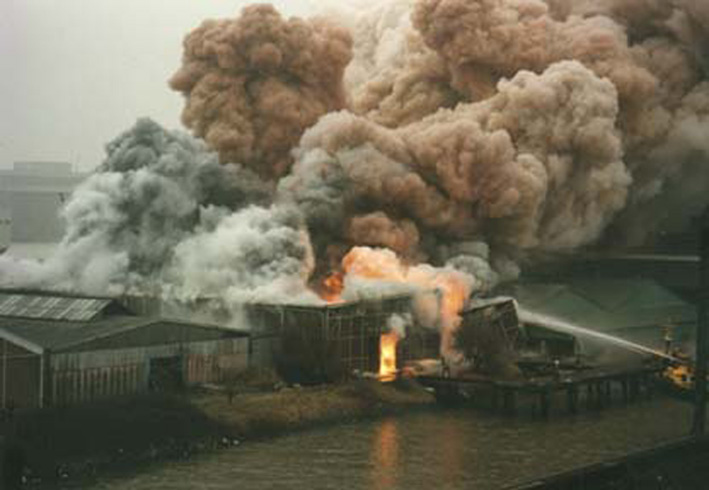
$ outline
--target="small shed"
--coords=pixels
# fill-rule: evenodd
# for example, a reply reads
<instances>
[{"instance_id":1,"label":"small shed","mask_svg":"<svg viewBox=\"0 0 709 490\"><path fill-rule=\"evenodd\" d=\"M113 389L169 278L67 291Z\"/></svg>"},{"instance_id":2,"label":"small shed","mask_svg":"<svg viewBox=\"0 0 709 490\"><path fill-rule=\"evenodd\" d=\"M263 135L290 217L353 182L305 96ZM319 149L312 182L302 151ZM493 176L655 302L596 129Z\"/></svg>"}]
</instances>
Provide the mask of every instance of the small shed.
<instances>
[{"instance_id":1,"label":"small shed","mask_svg":"<svg viewBox=\"0 0 709 490\"><path fill-rule=\"evenodd\" d=\"M232 329L162 318L136 316L111 298L98 298L22 292L0 292L0 406L23 408L73 404L107 397L124 395L154 390L170 390L189 385L221 382L232 373L248 366L249 335Z\"/></svg>"}]
</instances>

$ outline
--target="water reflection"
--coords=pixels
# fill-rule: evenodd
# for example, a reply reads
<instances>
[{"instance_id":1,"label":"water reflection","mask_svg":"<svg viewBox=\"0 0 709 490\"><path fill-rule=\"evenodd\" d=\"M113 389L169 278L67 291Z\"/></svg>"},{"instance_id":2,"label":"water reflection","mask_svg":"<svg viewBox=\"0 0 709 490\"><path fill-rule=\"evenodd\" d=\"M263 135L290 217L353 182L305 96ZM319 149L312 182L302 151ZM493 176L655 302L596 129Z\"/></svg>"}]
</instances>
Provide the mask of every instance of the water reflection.
<instances>
[{"instance_id":1,"label":"water reflection","mask_svg":"<svg viewBox=\"0 0 709 490\"><path fill-rule=\"evenodd\" d=\"M303 488L319 490L362 489L412 490L425 489L457 489L493 490L524 482L545 475L600 461L675 439L688 433L691 420L691 405L667 399L656 400L627 407L618 406L599 412L581 414L575 417L559 417L547 423L487 416L470 409L440 409L382 420L357 423L300 433L268 441L247 443L233 450L204 455L189 461L170 462L124 478L105 478L91 487L96 490L171 490L248 488L252 490L289 490ZM69 483L65 488L90 488L84 484Z\"/></svg>"},{"instance_id":2,"label":"water reflection","mask_svg":"<svg viewBox=\"0 0 709 490\"><path fill-rule=\"evenodd\" d=\"M435 444L435 441L444 441L444 443L439 445L440 451L438 465L442 468L441 475L446 488L450 488L462 480L463 463L462 458L466 452L462 446L465 439L460 437L459 432L459 424L456 420L446 418L443 422L431 444Z\"/></svg>"},{"instance_id":3,"label":"water reflection","mask_svg":"<svg viewBox=\"0 0 709 490\"><path fill-rule=\"evenodd\" d=\"M399 454L399 438L397 420L393 419L384 419L375 431L371 454L371 488L384 490L398 488Z\"/></svg>"}]
</instances>

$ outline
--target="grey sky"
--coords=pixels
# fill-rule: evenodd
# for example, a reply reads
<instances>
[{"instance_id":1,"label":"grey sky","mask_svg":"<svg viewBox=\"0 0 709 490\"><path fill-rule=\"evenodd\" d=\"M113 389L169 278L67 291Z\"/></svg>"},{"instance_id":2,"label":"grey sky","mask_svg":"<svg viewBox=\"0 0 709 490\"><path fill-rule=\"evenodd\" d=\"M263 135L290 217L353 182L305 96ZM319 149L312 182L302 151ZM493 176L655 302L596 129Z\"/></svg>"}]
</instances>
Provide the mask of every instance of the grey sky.
<instances>
[{"instance_id":1,"label":"grey sky","mask_svg":"<svg viewBox=\"0 0 709 490\"><path fill-rule=\"evenodd\" d=\"M167 80L179 65L182 40L185 34L206 18L232 16L250 1L243 0L0 0L0 7L0 126L0 168L18 160L69 160L83 169L91 168L101 161L104 144L133 123L137 117L150 116L169 128L180 128L179 117L182 106L181 96L167 88ZM286 15L303 15L310 11L316 0L285 0L272 2Z\"/></svg>"}]
</instances>

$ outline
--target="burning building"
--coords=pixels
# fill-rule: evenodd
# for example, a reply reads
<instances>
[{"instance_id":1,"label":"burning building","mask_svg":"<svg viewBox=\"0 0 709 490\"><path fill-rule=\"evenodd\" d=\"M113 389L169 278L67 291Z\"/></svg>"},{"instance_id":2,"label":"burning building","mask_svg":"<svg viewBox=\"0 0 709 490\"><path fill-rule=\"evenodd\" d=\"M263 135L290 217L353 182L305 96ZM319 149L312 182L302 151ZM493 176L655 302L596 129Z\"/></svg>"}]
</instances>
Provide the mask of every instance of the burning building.
<instances>
[{"instance_id":1,"label":"burning building","mask_svg":"<svg viewBox=\"0 0 709 490\"><path fill-rule=\"evenodd\" d=\"M308 306L277 304L251 304L247 306L252 338L252 362L258 365L275 365L284 377L301 382L332 381L350 377L355 373L370 373L385 376L394 375L408 358L438 357L439 336L437 331L426 329L412 320L413 297L408 294L374 299L317 306Z\"/></svg>"},{"instance_id":2,"label":"burning building","mask_svg":"<svg viewBox=\"0 0 709 490\"><path fill-rule=\"evenodd\" d=\"M440 300L415 306L416 321L440 334L439 354L454 360L460 353L454 344L468 297L486 294L501 282L517 280L524 264L539 254L590 247L602 239L609 244L645 241L666 228L685 226L686 218L707 204L709 107L708 55L709 13L702 2L609 1L600 3L559 0L384 0L342 16L342 6L312 19L284 18L270 5L249 6L233 18L206 21L185 37L183 59L168 85L184 96L183 123L194 135L167 130L144 118L107 145L107 157L75 191L62 210L67 232L53 257L41 262L0 255L0 285L82 292L92 295L144 294L187 305L203 297L216 298L232 312L247 303L302 319L317 327L306 334L325 336L322 325L342 324L360 299L440 290ZM336 349L347 349L348 368L370 368L375 348L342 340ZM304 337L296 320L283 319L289 335ZM383 316L368 336L376 338L383 327Z\"/></svg>"},{"instance_id":3,"label":"burning building","mask_svg":"<svg viewBox=\"0 0 709 490\"><path fill-rule=\"evenodd\" d=\"M233 328L243 332L249 331L249 367L256 369L276 369L287 382L311 383L341 380L360 375L379 375L385 377L395 374L409 359L438 358L440 354L440 334L434 325L424 326L415 316L417 297L411 294L395 294L378 297L318 305L280 303L247 303L240 306L237 315L217 299L200 299L199 306L166 304L158 298L136 297L123 297L120 302L145 315L173 316L199 309L217 323L230 321ZM437 301L441 298L433 291L425 294Z\"/></svg>"}]
</instances>

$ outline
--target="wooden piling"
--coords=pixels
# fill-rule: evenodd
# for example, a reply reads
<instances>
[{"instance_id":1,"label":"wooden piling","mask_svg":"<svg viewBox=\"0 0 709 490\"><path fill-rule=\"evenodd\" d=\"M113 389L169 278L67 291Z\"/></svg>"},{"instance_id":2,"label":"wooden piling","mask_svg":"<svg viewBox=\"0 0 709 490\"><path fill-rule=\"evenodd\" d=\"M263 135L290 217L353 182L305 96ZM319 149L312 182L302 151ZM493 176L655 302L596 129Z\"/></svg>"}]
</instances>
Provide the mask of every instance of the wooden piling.
<instances>
[{"instance_id":1,"label":"wooden piling","mask_svg":"<svg viewBox=\"0 0 709 490\"><path fill-rule=\"evenodd\" d=\"M542 418L547 419L549 418L551 401L550 400L550 392L546 389L542 389L540 392L540 413Z\"/></svg>"},{"instance_id":2,"label":"wooden piling","mask_svg":"<svg viewBox=\"0 0 709 490\"><path fill-rule=\"evenodd\" d=\"M435 388L437 394L445 395L456 393L461 389L468 391L476 391L476 386L486 386L485 391L490 394L490 402L494 411L512 415L517 414L519 397L525 396L532 401L531 405L535 414L546 419L551 415L554 392L566 392L567 408L569 413L577 413L580 407L583 390L585 389L585 406L591 410L599 410L612 405L615 382L620 384L618 391L622 394L623 401L627 403L652 395L653 376L663 368L659 367L651 367L610 370L592 370L570 373L562 377L538 378L526 380L498 380L486 377L459 379L432 377L420 377L419 381L423 384Z\"/></svg>"},{"instance_id":3,"label":"wooden piling","mask_svg":"<svg viewBox=\"0 0 709 490\"><path fill-rule=\"evenodd\" d=\"M509 415L516 415L516 394L514 390L510 388L504 388L503 391L503 408L505 413Z\"/></svg>"},{"instance_id":4,"label":"wooden piling","mask_svg":"<svg viewBox=\"0 0 709 490\"><path fill-rule=\"evenodd\" d=\"M567 401L568 409L569 413L574 414L578 413L578 390L576 385L570 384L567 388Z\"/></svg>"}]
</instances>

